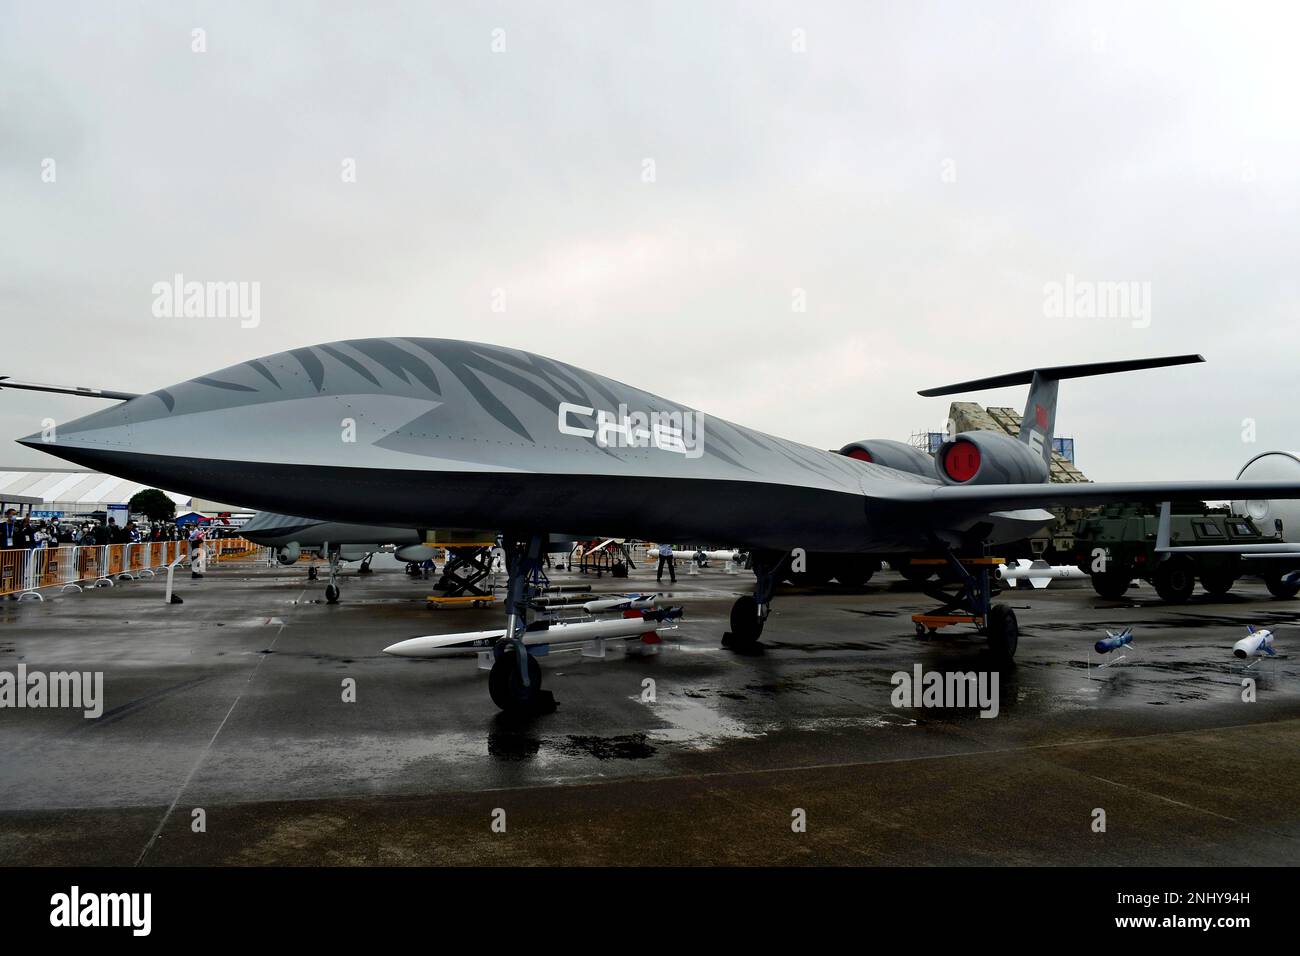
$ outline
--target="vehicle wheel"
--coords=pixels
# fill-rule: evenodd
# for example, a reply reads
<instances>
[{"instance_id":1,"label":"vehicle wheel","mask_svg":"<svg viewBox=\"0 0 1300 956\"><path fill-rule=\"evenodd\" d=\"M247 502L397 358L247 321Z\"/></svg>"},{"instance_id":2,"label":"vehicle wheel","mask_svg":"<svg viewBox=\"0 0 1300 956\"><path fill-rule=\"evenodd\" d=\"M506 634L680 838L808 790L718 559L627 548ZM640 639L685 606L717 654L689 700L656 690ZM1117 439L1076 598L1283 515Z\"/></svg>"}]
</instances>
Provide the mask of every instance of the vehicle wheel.
<instances>
[{"instance_id":1,"label":"vehicle wheel","mask_svg":"<svg viewBox=\"0 0 1300 956\"><path fill-rule=\"evenodd\" d=\"M926 565L914 565L909 561L900 561L895 568L906 581L919 584L927 581L934 575L934 567Z\"/></svg>"},{"instance_id":2,"label":"vehicle wheel","mask_svg":"<svg viewBox=\"0 0 1300 956\"><path fill-rule=\"evenodd\" d=\"M859 556L847 556L836 561L835 579L844 587L857 588L865 586L879 567L879 561Z\"/></svg>"},{"instance_id":3,"label":"vehicle wheel","mask_svg":"<svg viewBox=\"0 0 1300 956\"><path fill-rule=\"evenodd\" d=\"M327 603L332 604L338 603L340 596L340 589L334 585L327 585L325 592L325 596Z\"/></svg>"},{"instance_id":4,"label":"vehicle wheel","mask_svg":"<svg viewBox=\"0 0 1300 956\"><path fill-rule=\"evenodd\" d=\"M535 658L529 655L527 661L529 681L528 688L523 685L515 649L503 654L494 662L489 674L489 693L492 700L501 710L509 712L527 711L536 701L541 690L542 680L540 667Z\"/></svg>"},{"instance_id":5,"label":"vehicle wheel","mask_svg":"<svg viewBox=\"0 0 1300 956\"><path fill-rule=\"evenodd\" d=\"M1169 604L1184 604L1191 596L1196 585L1195 567L1191 559L1184 556L1174 556L1161 563L1156 569L1152 582L1160 598Z\"/></svg>"},{"instance_id":6,"label":"vehicle wheel","mask_svg":"<svg viewBox=\"0 0 1300 956\"><path fill-rule=\"evenodd\" d=\"M1093 588L1098 595L1106 599L1115 600L1121 599L1130 587L1131 575L1127 572L1097 572L1090 575Z\"/></svg>"},{"instance_id":7,"label":"vehicle wheel","mask_svg":"<svg viewBox=\"0 0 1300 956\"><path fill-rule=\"evenodd\" d=\"M1293 599L1300 591L1300 578L1294 583L1288 584L1282 580L1282 575L1273 574L1266 577L1265 582L1270 593L1273 597L1281 599Z\"/></svg>"},{"instance_id":8,"label":"vehicle wheel","mask_svg":"<svg viewBox=\"0 0 1300 956\"><path fill-rule=\"evenodd\" d=\"M995 659L1001 661L1009 661L1013 659L1018 646L1018 622L1014 611L1008 605L998 604L991 608L988 617L986 630L989 650Z\"/></svg>"},{"instance_id":9,"label":"vehicle wheel","mask_svg":"<svg viewBox=\"0 0 1300 956\"><path fill-rule=\"evenodd\" d=\"M1228 593L1235 583L1235 575L1230 571L1221 570L1203 572L1200 577L1200 581L1204 590L1213 596L1222 596Z\"/></svg>"},{"instance_id":10,"label":"vehicle wheel","mask_svg":"<svg viewBox=\"0 0 1300 956\"><path fill-rule=\"evenodd\" d=\"M763 630L763 622L758 616L757 603L754 597L749 595L742 595L734 603L730 613L730 631L733 641L742 646L750 646L757 642Z\"/></svg>"}]
</instances>

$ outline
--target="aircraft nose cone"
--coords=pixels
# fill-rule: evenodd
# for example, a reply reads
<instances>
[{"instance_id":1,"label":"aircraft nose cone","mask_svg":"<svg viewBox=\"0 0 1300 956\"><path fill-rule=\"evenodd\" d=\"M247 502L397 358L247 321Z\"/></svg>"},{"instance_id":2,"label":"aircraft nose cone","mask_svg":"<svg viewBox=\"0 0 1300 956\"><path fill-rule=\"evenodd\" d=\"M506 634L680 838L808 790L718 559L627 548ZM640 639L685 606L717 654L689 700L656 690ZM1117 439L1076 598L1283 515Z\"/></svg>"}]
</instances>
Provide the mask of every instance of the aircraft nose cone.
<instances>
[{"instance_id":1,"label":"aircraft nose cone","mask_svg":"<svg viewBox=\"0 0 1300 956\"><path fill-rule=\"evenodd\" d=\"M98 468L104 453L123 453L132 451L132 429L135 411L132 407L142 399L129 400L66 422L46 418L41 430L19 439L20 444L81 464Z\"/></svg>"}]
</instances>

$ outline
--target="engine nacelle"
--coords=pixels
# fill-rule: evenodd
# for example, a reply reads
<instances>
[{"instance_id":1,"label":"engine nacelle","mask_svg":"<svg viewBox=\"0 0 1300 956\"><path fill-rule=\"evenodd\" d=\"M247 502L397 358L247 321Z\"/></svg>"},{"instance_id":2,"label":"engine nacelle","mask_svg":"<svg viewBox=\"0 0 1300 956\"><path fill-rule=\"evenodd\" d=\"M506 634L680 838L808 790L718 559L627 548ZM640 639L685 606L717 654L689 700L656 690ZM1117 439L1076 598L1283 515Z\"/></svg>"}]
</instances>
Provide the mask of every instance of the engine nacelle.
<instances>
[{"instance_id":1,"label":"engine nacelle","mask_svg":"<svg viewBox=\"0 0 1300 956\"><path fill-rule=\"evenodd\" d=\"M279 548L276 555L278 562L282 565L291 565L299 559L301 553L301 549L298 542L292 542Z\"/></svg>"},{"instance_id":2,"label":"engine nacelle","mask_svg":"<svg viewBox=\"0 0 1300 956\"><path fill-rule=\"evenodd\" d=\"M984 430L959 433L955 438L943 443L935 453L934 466L941 480L951 485L1031 484L1048 481L1049 471L1046 461L1026 444L1005 433Z\"/></svg>"},{"instance_id":3,"label":"engine nacelle","mask_svg":"<svg viewBox=\"0 0 1300 956\"><path fill-rule=\"evenodd\" d=\"M897 470L932 478L936 475L935 461L923 451L900 441L885 439L868 439L847 445L839 450L839 454Z\"/></svg>"},{"instance_id":4,"label":"engine nacelle","mask_svg":"<svg viewBox=\"0 0 1300 956\"><path fill-rule=\"evenodd\" d=\"M427 560L435 560L437 553L435 547L425 544L417 544L400 547L395 552L396 559L406 563L422 563Z\"/></svg>"}]
</instances>

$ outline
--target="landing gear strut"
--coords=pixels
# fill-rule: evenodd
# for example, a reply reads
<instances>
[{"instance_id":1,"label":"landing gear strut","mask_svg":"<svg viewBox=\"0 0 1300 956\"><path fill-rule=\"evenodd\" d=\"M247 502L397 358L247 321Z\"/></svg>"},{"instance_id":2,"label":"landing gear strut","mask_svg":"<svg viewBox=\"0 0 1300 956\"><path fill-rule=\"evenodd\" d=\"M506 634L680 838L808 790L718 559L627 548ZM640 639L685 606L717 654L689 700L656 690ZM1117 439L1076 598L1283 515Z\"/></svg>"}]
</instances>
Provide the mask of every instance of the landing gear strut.
<instances>
[{"instance_id":1,"label":"landing gear strut","mask_svg":"<svg viewBox=\"0 0 1300 956\"><path fill-rule=\"evenodd\" d=\"M328 604L337 604L342 593L338 584L338 574L340 558L338 547L331 548L326 541L324 545L329 564L329 574L328 583L325 589L325 597Z\"/></svg>"},{"instance_id":2,"label":"landing gear strut","mask_svg":"<svg viewBox=\"0 0 1300 956\"><path fill-rule=\"evenodd\" d=\"M956 576L961 589L954 593L944 592L940 586L924 586L925 593L943 602L942 606L933 611L912 616L918 637L923 637L941 627L961 623L974 624L978 632L985 636L990 654L998 664L1010 664L1018 647L1018 623L1014 610L1008 605L991 603L996 592L991 583L991 569L997 559L985 558L961 560L945 545L939 544L951 574ZM974 574L968 568L968 564L976 568Z\"/></svg>"},{"instance_id":3,"label":"landing gear strut","mask_svg":"<svg viewBox=\"0 0 1300 956\"><path fill-rule=\"evenodd\" d=\"M502 542L505 553L508 578L506 603L507 619L505 634L494 647L494 662L489 674L489 695L498 707L510 714L531 714L553 710L555 706L553 695L542 690L542 673L536 659L529 654L523 640L528 609L541 571L547 535L534 533L523 539L505 534Z\"/></svg>"},{"instance_id":4,"label":"landing gear strut","mask_svg":"<svg viewBox=\"0 0 1300 956\"><path fill-rule=\"evenodd\" d=\"M731 630L724 634L723 644L739 651L753 650L757 645L770 610L770 606L775 587L784 573L790 557L790 552L757 550L752 553L751 562L756 578L754 595L741 595L733 605L730 615Z\"/></svg>"}]
</instances>

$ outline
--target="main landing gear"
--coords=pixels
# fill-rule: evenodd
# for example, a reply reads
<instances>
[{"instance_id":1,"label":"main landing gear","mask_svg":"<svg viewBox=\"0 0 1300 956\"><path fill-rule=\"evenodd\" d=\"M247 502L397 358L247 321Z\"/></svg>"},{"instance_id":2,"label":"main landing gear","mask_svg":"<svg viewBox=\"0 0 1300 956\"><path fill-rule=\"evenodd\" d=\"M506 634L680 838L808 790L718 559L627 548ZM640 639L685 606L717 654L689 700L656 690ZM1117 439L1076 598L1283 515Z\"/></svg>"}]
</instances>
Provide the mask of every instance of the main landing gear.
<instances>
[{"instance_id":1,"label":"main landing gear","mask_svg":"<svg viewBox=\"0 0 1300 956\"><path fill-rule=\"evenodd\" d=\"M992 603L992 598L999 592L991 585L991 571L1002 559L989 557L960 559L946 546L941 559L914 559L912 564L941 566L946 563L957 579L961 589L952 594L938 586L925 586L925 593L944 603L934 611L913 616L917 637L923 638L950 624L974 624L978 633L985 636L990 654L1000 664L1011 663L1017 650L1019 633L1015 612L1009 605Z\"/></svg>"},{"instance_id":2,"label":"main landing gear","mask_svg":"<svg viewBox=\"0 0 1300 956\"><path fill-rule=\"evenodd\" d=\"M756 579L754 595L741 595L733 605L730 615L730 630L723 636L723 644L739 652L752 652L758 649L758 642L768 615L774 591L785 571L790 558L790 552L755 550L750 557Z\"/></svg>"},{"instance_id":3,"label":"main landing gear","mask_svg":"<svg viewBox=\"0 0 1300 956\"><path fill-rule=\"evenodd\" d=\"M493 648L494 661L489 674L489 693L494 703L502 710L512 715L524 715L553 711L556 705L553 696L542 689L542 673L536 660L528 651L523 640L526 627L527 612L542 574L542 562L548 537L544 534L533 534L524 539L504 534L502 543L505 554L508 578L506 603L507 619L505 634Z\"/></svg>"}]
</instances>

